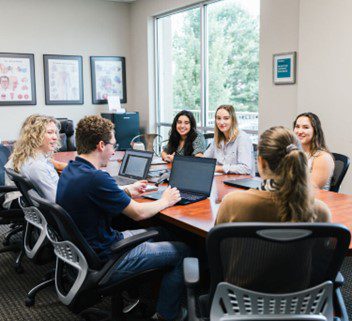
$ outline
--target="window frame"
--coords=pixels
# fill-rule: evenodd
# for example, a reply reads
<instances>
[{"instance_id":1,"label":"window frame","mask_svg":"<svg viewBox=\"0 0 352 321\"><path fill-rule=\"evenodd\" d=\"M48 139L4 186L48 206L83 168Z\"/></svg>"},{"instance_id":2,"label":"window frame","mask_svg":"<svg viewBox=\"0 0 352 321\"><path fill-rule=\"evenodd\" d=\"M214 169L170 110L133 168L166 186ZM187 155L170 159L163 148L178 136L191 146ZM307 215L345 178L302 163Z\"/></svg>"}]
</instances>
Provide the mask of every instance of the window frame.
<instances>
[{"instance_id":1,"label":"window frame","mask_svg":"<svg viewBox=\"0 0 352 321\"><path fill-rule=\"evenodd\" d=\"M180 8L175 9L153 16L154 38L154 74L155 104L154 108L156 123L157 133L161 133L161 127L171 127L173 123L164 122L160 121L161 117L160 86L159 72L160 68L159 52L160 48L159 44L160 42L158 32L158 19L162 18L196 8L200 8L200 58L200 73L201 77L200 82L200 97L201 101L200 106L200 120L201 124L196 128L205 133L214 131L214 126L206 126L206 114L208 110L209 103L208 99L209 85L208 77L209 73L208 62L208 43L207 39L208 35L208 12L207 10L209 5L214 3L224 1L222 0L206 0ZM251 130L245 129L244 131L249 134L258 136L258 130ZM259 109L258 111L258 119L259 117Z\"/></svg>"}]
</instances>

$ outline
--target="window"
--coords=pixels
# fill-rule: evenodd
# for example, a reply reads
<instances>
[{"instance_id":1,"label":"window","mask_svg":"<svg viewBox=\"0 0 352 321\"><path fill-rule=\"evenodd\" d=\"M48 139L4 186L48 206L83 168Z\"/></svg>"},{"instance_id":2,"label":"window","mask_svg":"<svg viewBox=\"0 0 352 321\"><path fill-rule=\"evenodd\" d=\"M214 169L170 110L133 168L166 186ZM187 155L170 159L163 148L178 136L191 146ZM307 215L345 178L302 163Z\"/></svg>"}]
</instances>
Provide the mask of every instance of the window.
<instances>
[{"instance_id":1,"label":"window","mask_svg":"<svg viewBox=\"0 0 352 321\"><path fill-rule=\"evenodd\" d=\"M157 109L158 129L162 136L166 138L175 114L181 110L186 109L193 112L199 127L212 131L214 124L214 114L217 107L222 104L234 104L241 129L248 130L256 139L258 128L258 82L259 60L259 0L223 0L221 1L207 1L190 8L162 16L158 16L155 20L156 34L156 67Z\"/></svg>"}]
</instances>

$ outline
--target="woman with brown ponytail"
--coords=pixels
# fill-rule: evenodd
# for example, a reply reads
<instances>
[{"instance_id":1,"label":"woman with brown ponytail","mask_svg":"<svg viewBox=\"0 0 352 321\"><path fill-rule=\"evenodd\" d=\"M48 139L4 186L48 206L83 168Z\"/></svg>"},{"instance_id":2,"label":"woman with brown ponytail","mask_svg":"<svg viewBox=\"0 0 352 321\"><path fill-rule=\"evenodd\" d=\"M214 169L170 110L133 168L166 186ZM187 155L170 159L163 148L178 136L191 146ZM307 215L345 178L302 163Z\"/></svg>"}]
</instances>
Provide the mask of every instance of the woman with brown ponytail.
<instances>
[{"instance_id":1,"label":"woman with brown ponytail","mask_svg":"<svg viewBox=\"0 0 352 321\"><path fill-rule=\"evenodd\" d=\"M219 209L216 224L228 222L326 222L331 220L331 214L329 209L325 203L314 198L311 192L312 188L308 174L307 158L301 147L301 143L293 132L283 127L272 127L264 132L260 138L258 146L258 168L263 181L260 190L235 191L225 196Z\"/></svg>"}]
</instances>

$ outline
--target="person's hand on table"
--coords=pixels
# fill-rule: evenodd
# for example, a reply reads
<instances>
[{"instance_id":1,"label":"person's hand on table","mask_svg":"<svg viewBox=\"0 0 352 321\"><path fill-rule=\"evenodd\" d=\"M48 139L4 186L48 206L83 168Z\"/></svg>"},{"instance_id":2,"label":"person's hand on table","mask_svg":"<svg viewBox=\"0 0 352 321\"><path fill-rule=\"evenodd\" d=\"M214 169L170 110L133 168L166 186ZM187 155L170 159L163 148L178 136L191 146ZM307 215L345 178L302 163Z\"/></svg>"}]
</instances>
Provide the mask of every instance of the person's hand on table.
<instances>
[{"instance_id":1,"label":"person's hand on table","mask_svg":"<svg viewBox=\"0 0 352 321\"><path fill-rule=\"evenodd\" d=\"M145 192L147 185L147 180L140 180L130 185L126 186L132 198L133 197L137 196Z\"/></svg>"},{"instance_id":2,"label":"person's hand on table","mask_svg":"<svg viewBox=\"0 0 352 321\"><path fill-rule=\"evenodd\" d=\"M161 199L165 201L168 207L172 206L181 200L180 192L179 191L176 187L172 188L169 185L166 190L163 193Z\"/></svg>"},{"instance_id":3,"label":"person's hand on table","mask_svg":"<svg viewBox=\"0 0 352 321\"><path fill-rule=\"evenodd\" d=\"M215 170L215 172L219 172L222 173L223 171L223 166L221 165L216 165Z\"/></svg>"},{"instance_id":4,"label":"person's hand on table","mask_svg":"<svg viewBox=\"0 0 352 321\"><path fill-rule=\"evenodd\" d=\"M171 154L166 155L165 159L163 160L170 163L173 162L175 153Z\"/></svg>"}]
</instances>

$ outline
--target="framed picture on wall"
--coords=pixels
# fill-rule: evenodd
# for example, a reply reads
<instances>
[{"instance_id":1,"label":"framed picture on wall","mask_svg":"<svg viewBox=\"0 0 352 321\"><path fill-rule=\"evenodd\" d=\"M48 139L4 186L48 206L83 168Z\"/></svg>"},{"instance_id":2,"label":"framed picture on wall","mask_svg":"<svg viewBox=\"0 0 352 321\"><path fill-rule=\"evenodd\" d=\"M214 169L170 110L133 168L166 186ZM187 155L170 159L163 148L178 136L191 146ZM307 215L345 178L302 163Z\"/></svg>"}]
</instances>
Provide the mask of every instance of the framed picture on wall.
<instances>
[{"instance_id":1,"label":"framed picture on wall","mask_svg":"<svg viewBox=\"0 0 352 321\"><path fill-rule=\"evenodd\" d=\"M278 85L285 84L295 84L296 80L296 52L290 52L286 53L273 54L273 80L274 84Z\"/></svg>"},{"instance_id":2,"label":"framed picture on wall","mask_svg":"<svg viewBox=\"0 0 352 321\"><path fill-rule=\"evenodd\" d=\"M34 68L34 54L10 53L0 53L0 106L19 105L36 105L35 71Z\"/></svg>"},{"instance_id":3,"label":"framed picture on wall","mask_svg":"<svg viewBox=\"0 0 352 321\"><path fill-rule=\"evenodd\" d=\"M117 56L90 56L91 68L92 92L92 100L93 104L107 104L107 97L110 95L115 96L119 96L121 103L127 103L126 84L126 77L125 58Z\"/></svg>"},{"instance_id":4,"label":"framed picture on wall","mask_svg":"<svg viewBox=\"0 0 352 321\"><path fill-rule=\"evenodd\" d=\"M84 100L83 95L83 81L82 60L82 56L62 55L44 55L44 68L45 90L45 99L46 105L83 104Z\"/></svg>"}]
</instances>

